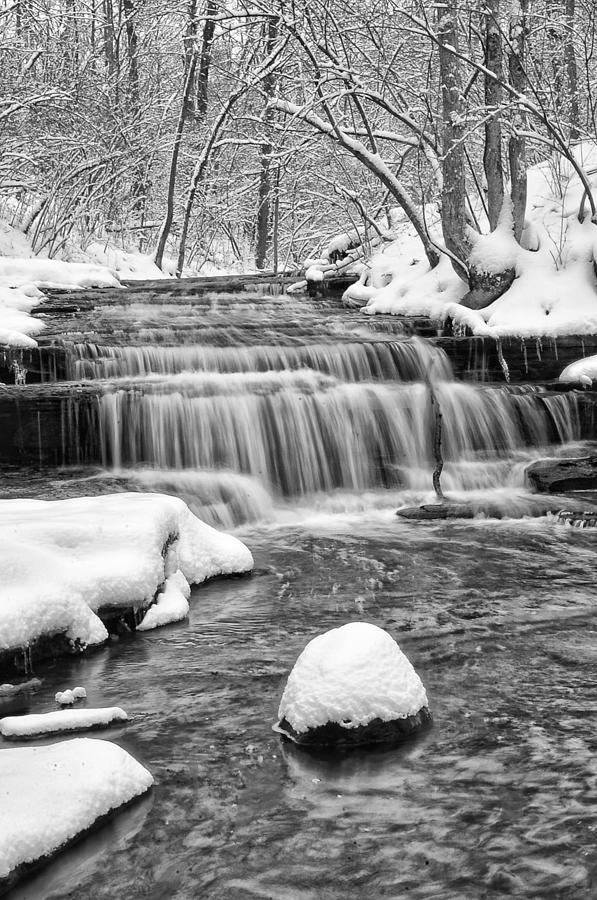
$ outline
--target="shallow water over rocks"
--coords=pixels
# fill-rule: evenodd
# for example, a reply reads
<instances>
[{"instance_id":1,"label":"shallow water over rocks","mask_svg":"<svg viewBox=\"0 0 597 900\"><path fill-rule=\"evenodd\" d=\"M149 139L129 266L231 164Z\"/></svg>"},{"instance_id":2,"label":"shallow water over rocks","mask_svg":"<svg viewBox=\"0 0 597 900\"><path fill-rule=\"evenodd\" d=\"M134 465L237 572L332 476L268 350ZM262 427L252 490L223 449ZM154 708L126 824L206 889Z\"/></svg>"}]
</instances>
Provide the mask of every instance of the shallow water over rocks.
<instances>
[{"instance_id":1,"label":"shallow water over rocks","mask_svg":"<svg viewBox=\"0 0 597 900\"><path fill-rule=\"evenodd\" d=\"M39 690L11 698L11 711L48 711L56 691L76 683L87 687L89 706L123 705L132 721L102 734L129 749L156 777L154 793L12 893L13 900L73 897L238 900L341 900L373 897L472 900L512 897L584 899L597 897L597 742L593 720L597 694L597 606L595 602L595 531L570 528L553 517L525 518L538 503L524 488L524 465L540 455L592 452L582 431L577 394L555 395L534 387L475 387L453 381L443 353L411 340L405 348L392 328L391 344L362 320L330 304L297 306L297 301L204 297L159 305L159 291L151 301L107 304L88 324L70 320L70 365L101 391L99 429L106 467L3 472L2 495L50 498L118 490L162 490L181 495L199 515L238 534L253 550L257 569L251 578L210 583L194 589L189 621L121 639L88 656L38 666ZM325 630L360 618L389 630L412 661L427 689L434 726L397 748L329 755L307 753L281 741L272 729L287 675L308 640ZM400 521L395 508L430 498L432 420L425 379L433 359L444 414L446 463L443 487L458 500L501 503L505 518L433 523ZM221 448L200 446L200 430L211 407L210 433L221 437ZM277 442L265 438L278 421Z\"/></svg>"},{"instance_id":2,"label":"shallow water over rocks","mask_svg":"<svg viewBox=\"0 0 597 900\"><path fill-rule=\"evenodd\" d=\"M50 706L55 689L75 681L87 686L90 705L124 704L133 722L108 733L149 767L157 781L151 806L143 809L143 825L113 846L93 845L66 853L60 862L63 881L47 893L41 875L37 888L24 888L13 897L93 897L334 898L377 896L430 898L531 897L592 898L597 884L597 744L592 711L597 700L597 616L594 603L594 535L558 525L552 520L401 525L388 513L365 519L361 516L321 517L290 526L241 532L256 554L256 574L248 580L214 583L195 589L189 622L121 641L86 658L58 662L39 671L44 683L30 707ZM361 617L391 631L425 682L434 719L432 729L396 749L333 756L308 754L282 742L271 730L287 674L308 639L326 629Z\"/></svg>"}]
</instances>

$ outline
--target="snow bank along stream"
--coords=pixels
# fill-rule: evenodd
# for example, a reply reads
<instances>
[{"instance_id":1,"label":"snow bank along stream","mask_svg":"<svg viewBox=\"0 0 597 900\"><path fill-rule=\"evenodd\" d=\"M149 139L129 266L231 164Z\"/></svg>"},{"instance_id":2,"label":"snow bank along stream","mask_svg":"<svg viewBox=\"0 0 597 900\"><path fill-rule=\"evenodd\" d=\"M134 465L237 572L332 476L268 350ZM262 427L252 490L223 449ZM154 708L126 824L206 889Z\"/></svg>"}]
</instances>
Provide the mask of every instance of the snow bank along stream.
<instances>
[{"instance_id":1,"label":"snow bank along stream","mask_svg":"<svg viewBox=\"0 0 597 900\"><path fill-rule=\"evenodd\" d=\"M140 625L149 627L184 618L188 611L188 582L199 583L215 575L249 571L253 565L250 552L237 538L219 533L196 518L181 499L154 494L122 494L54 501L0 500L0 528L4 537L0 549L0 565L4 574L0 591L0 652L5 660L19 652L29 653L41 639L62 635L69 646L76 650L103 643L109 635L100 617L110 610L146 610L158 596L155 609L150 607Z\"/></svg>"}]
</instances>

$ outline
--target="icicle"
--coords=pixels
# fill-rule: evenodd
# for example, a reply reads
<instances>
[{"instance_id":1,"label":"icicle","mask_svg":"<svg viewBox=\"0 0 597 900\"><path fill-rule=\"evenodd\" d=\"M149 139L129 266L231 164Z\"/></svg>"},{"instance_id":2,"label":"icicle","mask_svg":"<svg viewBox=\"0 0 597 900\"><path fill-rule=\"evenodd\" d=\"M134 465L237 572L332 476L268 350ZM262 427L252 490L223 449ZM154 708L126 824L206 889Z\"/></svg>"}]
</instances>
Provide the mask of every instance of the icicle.
<instances>
[{"instance_id":1,"label":"icicle","mask_svg":"<svg viewBox=\"0 0 597 900\"><path fill-rule=\"evenodd\" d=\"M496 346L497 350L498 360L502 369L506 383L510 384L510 375L508 365L503 355L502 344L501 339L497 338L496 341Z\"/></svg>"}]
</instances>

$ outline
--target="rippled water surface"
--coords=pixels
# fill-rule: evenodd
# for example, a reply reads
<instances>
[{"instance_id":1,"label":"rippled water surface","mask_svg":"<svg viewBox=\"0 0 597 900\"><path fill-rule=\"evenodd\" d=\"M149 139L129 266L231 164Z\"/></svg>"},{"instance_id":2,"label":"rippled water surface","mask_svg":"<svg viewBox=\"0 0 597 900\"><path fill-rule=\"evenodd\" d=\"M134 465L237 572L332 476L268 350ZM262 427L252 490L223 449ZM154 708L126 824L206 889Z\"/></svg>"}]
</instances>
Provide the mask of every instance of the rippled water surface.
<instances>
[{"instance_id":1,"label":"rippled water surface","mask_svg":"<svg viewBox=\"0 0 597 900\"><path fill-rule=\"evenodd\" d=\"M87 685L91 705L123 704L133 719L126 728L106 732L149 767L157 780L152 799L126 813L119 834L108 843L97 836L66 855L12 897L290 898L404 897L433 898L535 897L590 898L597 895L597 738L594 727L597 692L596 613L594 595L594 535L556 524L551 519L437 524L399 522L389 511L372 516L313 515L298 523L240 533L254 551L257 572L250 578L215 582L194 590L190 621L118 642L84 659L58 662L40 671L44 686L31 702L32 710L50 709L55 689L76 683ZM324 629L361 618L390 630L408 654L426 684L434 720L432 729L397 749L332 756L311 755L284 743L271 731L286 676L306 641Z\"/></svg>"}]
</instances>

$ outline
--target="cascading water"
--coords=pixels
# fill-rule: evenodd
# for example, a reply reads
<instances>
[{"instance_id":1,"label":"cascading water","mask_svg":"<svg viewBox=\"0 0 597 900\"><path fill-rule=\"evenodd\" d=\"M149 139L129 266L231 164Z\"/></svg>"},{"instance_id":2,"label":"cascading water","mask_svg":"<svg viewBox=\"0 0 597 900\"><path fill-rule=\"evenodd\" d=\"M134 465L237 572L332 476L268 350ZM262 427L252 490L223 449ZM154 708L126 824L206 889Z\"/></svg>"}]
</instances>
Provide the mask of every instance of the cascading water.
<instances>
[{"instance_id":1,"label":"cascading water","mask_svg":"<svg viewBox=\"0 0 597 900\"><path fill-rule=\"evenodd\" d=\"M228 525L267 515L273 503L335 492L386 491L386 502L396 503L396 491L428 491L431 486L434 418L427 381L432 378L443 416L444 488L454 491L491 489L507 484L521 484L525 449L578 440L580 431L576 394L554 394L532 388L481 387L454 381L445 352L422 339L382 339L374 332L355 334L338 329L326 337L301 327L299 336L283 331L276 344L254 343L256 328L235 343L146 344L125 346L88 343L70 345L71 375L100 381L99 422L103 464L160 490L168 483L210 521Z\"/></svg>"}]
</instances>

